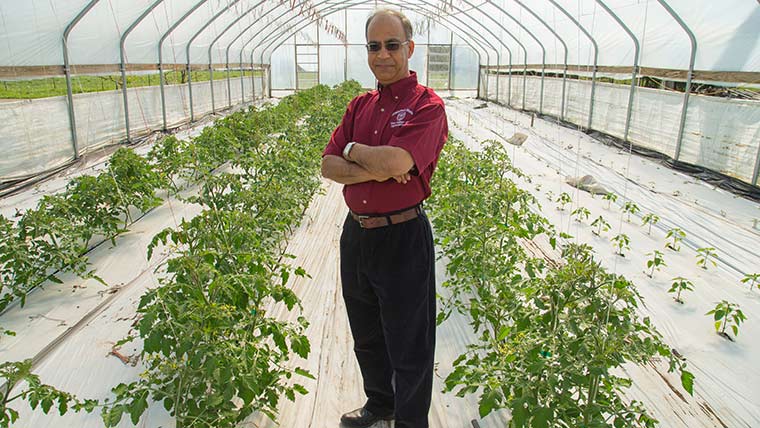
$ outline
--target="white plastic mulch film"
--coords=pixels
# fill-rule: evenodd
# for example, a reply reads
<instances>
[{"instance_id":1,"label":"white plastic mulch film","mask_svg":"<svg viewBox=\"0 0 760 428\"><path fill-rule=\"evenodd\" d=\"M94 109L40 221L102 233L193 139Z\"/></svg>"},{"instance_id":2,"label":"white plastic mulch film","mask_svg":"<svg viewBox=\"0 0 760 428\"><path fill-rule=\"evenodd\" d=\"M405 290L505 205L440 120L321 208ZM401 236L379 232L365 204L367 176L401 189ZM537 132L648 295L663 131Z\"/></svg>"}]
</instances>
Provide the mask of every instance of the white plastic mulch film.
<instances>
[{"instance_id":1,"label":"white plastic mulch film","mask_svg":"<svg viewBox=\"0 0 760 428\"><path fill-rule=\"evenodd\" d=\"M760 71L760 4L750 0L703 1L671 0L460 0L366 1L290 0L77 0L54 2L47 0L0 1L0 80L24 80L63 75L63 33L77 15L87 10L71 29L67 44L72 76L118 76L120 72L120 43L124 34L124 61L128 74L156 73L160 61L166 70L183 69L188 63L197 74L213 67L215 82L192 81L192 109L188 84L166 85L164 97L167 127L234 105L268 95L271 89L302 89L318 83L333 84L352 78L371 89L375 81L366 63L364 23L375 6L401 9L414 24L416 50L409 63L422 83L445 91L478 90L480 97L554 115L586 128L591 101L595 105L590 128L621 138L625 137L630 87L619 82L630 78L636 52L631 37L613 15L618 17L639 42L639 78L649 69L680 71L672 80L684 82L692 54L691 40L674 15L693 33L696 42L694 86L706 81L757 91ZM760 118L758 102L700 95L690 95L677 160L703 166L752 184L759 158ZM0 182L45 172L74 158L74 149L67 96L0 102L0 119L4 126L0 146L5 155L0 162ZM675 158L684 101L683 92L665 88L635 88L627 136L631 142ZM127 138L124 101L116 78L114 90L73 95L73 108L79 154ZM163 128L161 93L156 85L128 89L130 138ZM593 99L589 80L595 60L600 69ZM228 70L249 72L245 77L218 78ZM560 78L566 63L571 74L584 76L585 80ZM479 71L479 67L501 68L501 75ZM708 74L722 72L725 80L717 83ZM520 73L525 67L530 70L528 78L508 72ZM541 64L547 64L541 91ZM615 78L618 84L601 81L602 77Z\"/></svg>"}]
</instances>

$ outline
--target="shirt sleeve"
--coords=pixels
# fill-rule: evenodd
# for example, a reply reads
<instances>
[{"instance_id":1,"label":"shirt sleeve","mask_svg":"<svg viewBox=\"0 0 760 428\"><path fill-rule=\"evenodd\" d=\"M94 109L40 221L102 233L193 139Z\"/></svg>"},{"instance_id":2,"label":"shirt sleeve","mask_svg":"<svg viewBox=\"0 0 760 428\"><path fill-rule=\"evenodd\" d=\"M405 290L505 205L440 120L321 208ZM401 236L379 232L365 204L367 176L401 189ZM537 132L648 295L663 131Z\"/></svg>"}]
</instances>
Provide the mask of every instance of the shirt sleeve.
<instances>
[{"instance_id":1,"label":"shirt sleeve","mask_svg":"<svg viewBox=\"0 0 760 428\"><path fill-rule=\"evenodd\" d=\"M346 145L350 142L353 135L353 129L356 98L350 102L338 127L334 130L328 143L323 152L322 156L331 155L342 157L342 152Z\"/></svg>"},{"instance_id":2,"label":"shirt sleeve","mask_svg":"<svg viewBox=\"0 0 760 428\"><path fill-rule=\"evenodd\" d=\"M403 148L411 154L415 165L414 176L426 170L438 157L448 135L448 126L445 111L442 104L434 103L425 106L416 112L389 141L388 145Z\"/></svg>"}]
</instances>

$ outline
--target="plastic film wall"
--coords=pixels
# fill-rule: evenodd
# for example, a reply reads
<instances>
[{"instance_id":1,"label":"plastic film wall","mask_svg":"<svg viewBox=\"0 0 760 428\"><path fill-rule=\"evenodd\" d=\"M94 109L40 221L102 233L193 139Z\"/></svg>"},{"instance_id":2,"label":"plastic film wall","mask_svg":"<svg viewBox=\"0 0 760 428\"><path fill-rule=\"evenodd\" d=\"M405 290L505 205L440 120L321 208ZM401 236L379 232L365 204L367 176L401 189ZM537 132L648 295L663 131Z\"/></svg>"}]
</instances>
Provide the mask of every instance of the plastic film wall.
<instances>
[{"instance_id":1,"label":"plastic film wall","mask_svg":"<svg viewBox=\"0 0 760 428\"><path fill-rule=\"evenodd\" d=\"M751 184L760 144L760 102L698 95L689 97L689 106L678 161L713 170ZM680 117L684 98L682 93L648 88L636 87L628 138L634 145L657 151L675 160ZM591 81L567 79L564 115L561 111L562 79L544 77L543 113L557 117L583 128L587 126L591 94ZM594 106L591 128L623 140L624 136L630 86L597 82L593 100ZM523 102L523 75L512 75L510 92L508 75L481 72L481 97L520 108ZM528 76L526 80L525 109L539 112L541 77Z\"/></svg>"},{"instance_id":2,"label":"plastic film wall","mask_svg":"<svg viewBox=\"0 0 760 428\"><path fill-rule=\"evenodd\" d=\"M0 181L19 179L53 169L70 161L74 156L69 125L67 101L65 96L38 99L13 101L0 103L0 121L3 125L3 132L0 136L0 146L5 154L0 160ZM126 131L124 117L124 103L121 91L107 91L73 95L80 155L126 139ZM127 89L130 119L130 136L134 137L163 129L160 89L157 85ZM267 96L267 76L263 79L257 76L254 83L250 77L234 78L214 81L214 106L216 110L240 104L244 97L247 102ZM188 84L164 86L167 109L167 125L171 127L190 121L190 113ZM192 83L194 118L198 118L212 112L211 82L205 81ZM269 73L263 70L265 76Z\"/></svg>"}]
</instances>

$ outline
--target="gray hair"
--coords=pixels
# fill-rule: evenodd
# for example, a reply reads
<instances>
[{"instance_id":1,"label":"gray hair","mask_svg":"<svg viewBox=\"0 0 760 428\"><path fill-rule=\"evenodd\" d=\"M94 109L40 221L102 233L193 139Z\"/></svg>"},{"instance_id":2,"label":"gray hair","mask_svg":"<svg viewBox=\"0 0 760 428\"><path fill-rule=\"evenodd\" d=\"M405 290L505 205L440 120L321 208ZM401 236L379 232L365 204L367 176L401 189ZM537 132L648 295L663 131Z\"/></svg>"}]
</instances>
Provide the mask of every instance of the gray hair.
<instances>
[{"instance_id":1,"label":"gray hair","mask_svg":"<svg viewBox=\"0 0 760 428\"><path fill-rule=\"evenodd\" d=\"M407 40L411 40L413 36L413 27L410 21L402 12L396 10L384 8L375 10L369 17L366 22L365 27L365 39L368 33L368 28L371 22L376 16L381 15L386 15L395 17L399 19L404 29L405 35Z\"/></svg>"}]
</instances>

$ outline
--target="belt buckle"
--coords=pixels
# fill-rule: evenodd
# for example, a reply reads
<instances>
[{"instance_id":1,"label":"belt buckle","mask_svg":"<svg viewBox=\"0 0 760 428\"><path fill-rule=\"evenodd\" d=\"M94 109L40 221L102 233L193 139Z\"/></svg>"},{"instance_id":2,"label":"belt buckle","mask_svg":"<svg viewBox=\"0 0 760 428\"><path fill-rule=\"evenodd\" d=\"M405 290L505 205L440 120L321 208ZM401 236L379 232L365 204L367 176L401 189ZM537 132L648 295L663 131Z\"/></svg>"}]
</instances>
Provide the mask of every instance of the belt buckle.
<instances>
[{"instance_id":1,"label":"belt buckle","mask_svg":"<svg viewBox=\"0 0 760 428\"><path fill-rule=\"evenodd\" d=\"M371 217L367 215L357 215L357 218L359 223L362 228L366 228L365 227L363 223L363 220L369 219Z\"/></svg>"}]
</instances>

